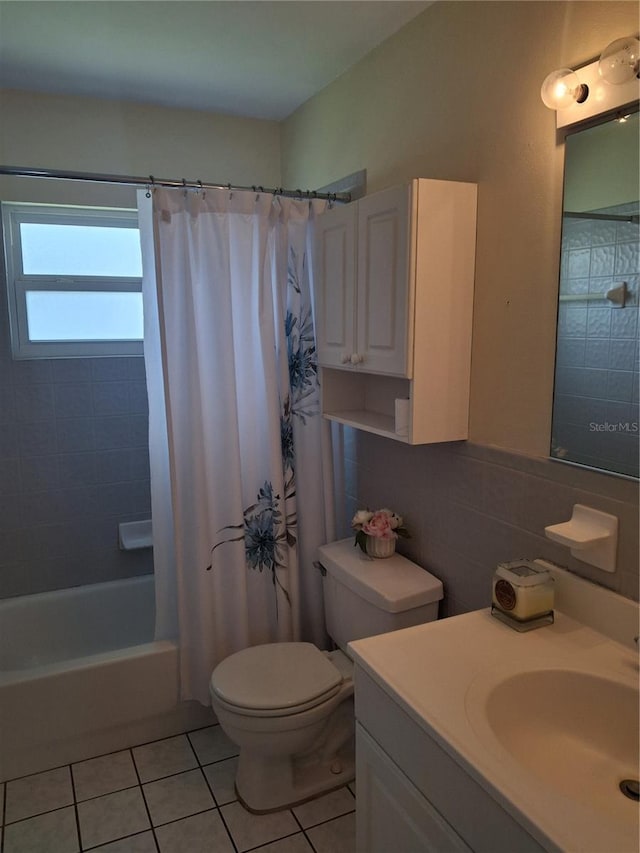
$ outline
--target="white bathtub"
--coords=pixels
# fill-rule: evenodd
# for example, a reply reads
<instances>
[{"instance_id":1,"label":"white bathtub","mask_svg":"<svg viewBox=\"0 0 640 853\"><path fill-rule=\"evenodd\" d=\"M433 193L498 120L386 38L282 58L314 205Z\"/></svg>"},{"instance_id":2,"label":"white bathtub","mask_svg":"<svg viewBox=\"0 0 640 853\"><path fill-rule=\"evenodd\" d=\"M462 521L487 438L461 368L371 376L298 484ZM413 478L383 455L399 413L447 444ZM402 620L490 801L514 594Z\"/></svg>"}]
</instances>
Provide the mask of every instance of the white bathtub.
<instances>
[{"instance_id":1,"label":"white bathtub","mask_svg":"<svg viewBox=\"0 0 640 853\"><path fill-rule=\"evenodd\" d=\"M211 711L191 703L178 702L178 651L176 642L153 642L155 612L153 575L0 601L0 781L104 753L182 731L191 726L211 723Z\"/></svg>"}]
</instances>

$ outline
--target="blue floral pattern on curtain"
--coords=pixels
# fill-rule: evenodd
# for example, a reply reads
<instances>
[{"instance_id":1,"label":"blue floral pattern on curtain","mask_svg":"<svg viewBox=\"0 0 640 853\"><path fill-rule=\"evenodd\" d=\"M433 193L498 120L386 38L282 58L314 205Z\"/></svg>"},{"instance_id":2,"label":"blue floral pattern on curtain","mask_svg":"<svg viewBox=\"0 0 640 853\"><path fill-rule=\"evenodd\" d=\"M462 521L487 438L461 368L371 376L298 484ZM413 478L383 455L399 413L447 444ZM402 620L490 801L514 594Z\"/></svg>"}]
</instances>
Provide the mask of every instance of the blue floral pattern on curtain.
<instances>
[{"instance_id":1,"label":"blue floral pattern on curtain","mask_svg":"<svg viewBox=\"0 0 640 853\"><path fill-rule=\"evenodd\" d=\"M291 607L290 595L278 576L278 569L286 569L286 546L295 547L297 540L297 515L295 505L296 488L295 469L295 448L293 419L298 418L305 424L307 418L318 415L318 374L315 339L311 306L303 304L301 299L296 300L296 307L292 307L293 300L288 299L285 322L289 388L281 407L280 423L284 494L275 493L272 482L266 481L258 488L256 501L244 509L242 522L225 526L219 531L238 531L240 535L222 539L211 548L211 554L223 544L244 541L247 569L270 572L275 593L276 615L278 615L278 588ZM289 251L287 276L288 296L301 296L299 259L295 250L292 246ZM301 260L302 272L307 261L305 251ZM206 570L213 568L211 562Z\"/></svg>"}]
</instances>

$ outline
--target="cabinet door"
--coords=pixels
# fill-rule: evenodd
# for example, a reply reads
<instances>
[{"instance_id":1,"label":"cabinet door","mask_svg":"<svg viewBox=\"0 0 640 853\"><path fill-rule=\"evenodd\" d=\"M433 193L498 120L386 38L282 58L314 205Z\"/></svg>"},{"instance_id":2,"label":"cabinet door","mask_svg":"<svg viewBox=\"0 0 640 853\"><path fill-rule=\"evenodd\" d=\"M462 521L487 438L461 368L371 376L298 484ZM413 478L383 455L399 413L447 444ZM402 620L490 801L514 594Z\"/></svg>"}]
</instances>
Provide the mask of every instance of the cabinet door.
<instances>
[{"instance_id":1,"label":"cabinet door","mask_svg":"<svg viewBox=\"0 0 640 853\"><path fill-rule=\"evenodd\" d=\"M356 853L389 853L396 850L405 853L471 853L470 849L460 837L431 804L414 786L361 725L356 725L356 772L357 786L356 824L357 828Z\"/></svg>"},{"instance_id":2,"label":"cabinet door","mask_svg":"<svg viewBox=\"0 0 640 853\"><path fill-rule=\"evenodd\" d=\"M410 303L411 294L409 285L410 263L410 226L411 184L379 192L359 200L358 206L357 299L357 361L360 369L369 372L411 377L412 356L409 329Z\"/></svg>"},{"instance_id":3,"label":"cabinet door","mask_svg":"<svg viewBox=\"0 0 640 853\"><path fill-rule=\"evenodd\" d=\"M335 207L318 217L315 230L315 270L314 283L316 312L315 319L318 359L319 365L331 367L351 367L351 358L355 349L355 218L356 204Z\"/></svg>"}]
</instances>

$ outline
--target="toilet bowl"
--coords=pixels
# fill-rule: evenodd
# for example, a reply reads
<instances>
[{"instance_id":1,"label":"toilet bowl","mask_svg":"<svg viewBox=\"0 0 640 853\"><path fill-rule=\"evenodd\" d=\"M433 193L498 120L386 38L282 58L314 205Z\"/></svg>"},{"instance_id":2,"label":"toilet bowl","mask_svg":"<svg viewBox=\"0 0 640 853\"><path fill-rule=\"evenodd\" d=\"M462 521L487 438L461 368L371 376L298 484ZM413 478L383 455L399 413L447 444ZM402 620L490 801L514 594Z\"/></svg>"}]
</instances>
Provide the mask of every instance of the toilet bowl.
<instances>
[{"instance_id":1,"label":"toilet bowl","mask_svg":"<svg viewBox=\"0 0 640 853\"><path fill-rule=\"evenodd\" d=\"M213 709L224 732L240 749L235 789L242 803L252 812L263 813L291 806L350 782L354 777L353 667L346 649L348 641L436 619L438 602L442 597L442 583L415 564L398 555L386 560L372 560L354 549L350 539L320 547L326 622L330 635L341 648L331 652L322 651L309 642L266 643L236 652L221 662L211 675L210 688Z\"/></svg>"},{"instance_id":2,"label":"toilet bowl","mask_svg":"<svg viewBox=\"0 0 640 853\"><path fill-rule=\"evenodd\" d=\"M211 680L212 704L221 726L229 738L241 748L235 785L240 799L248 809L260 814L309 799L319 793L345 784L354 778L353 737L353 685L350 661L340 652L324 653L312 644L292 642L260 645L243 650L225 659L215 670Z\"/></svg>"}]
</instances>

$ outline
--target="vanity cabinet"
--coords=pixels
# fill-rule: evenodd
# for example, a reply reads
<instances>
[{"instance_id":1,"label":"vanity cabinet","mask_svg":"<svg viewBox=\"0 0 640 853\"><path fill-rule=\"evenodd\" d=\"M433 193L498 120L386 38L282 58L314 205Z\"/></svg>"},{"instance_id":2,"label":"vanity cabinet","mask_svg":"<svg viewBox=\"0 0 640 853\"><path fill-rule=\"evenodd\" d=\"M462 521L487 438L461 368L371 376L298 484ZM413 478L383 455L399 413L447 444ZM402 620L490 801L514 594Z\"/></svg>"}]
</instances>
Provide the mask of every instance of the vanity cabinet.
<instances>
[{"instance_id":1,"label":"vanity cabinet","mask_svg":"<svg viewBox=\"0 0 640 853\"><path fill-rule=\"evenodd\" d=\"M315 245L315 313L318 361L321 368L322 412L329 419L414 444L465 439L468 434L468 418L476 222L476 188L475 184L415 178L409 184L384 190L347 205L332 208L317 219ZM404 400L405 423L396 423L396 400Z\"/></svg>"},{"instance_id":2,"label":"vanity cabinet","mask_svg":"<svg viewBox=\"0 0 640 853\"><path fill-rule=\"evenodd\" d=\"M430 737L376 681L356 662L355 673L356 758L357 799L356 812L356 853L388 853L393 850L409 853L513 853L544 853L545 849L492 798L482 785L458 765L434 738Z\"/></svg>"},{"instance_id":3,"label":"vanity cabinet","mask_svg":"<svg viewBox=\"0 0 640 853\"><path fill-rule=\"evenodd\" d=\"M393 850L415 853L471 853L470 849L452 828L366 731L358 724L356 730L357 746L358 814L358 834L357 853L388 853Z\"/></svg>"}]
</instances>

